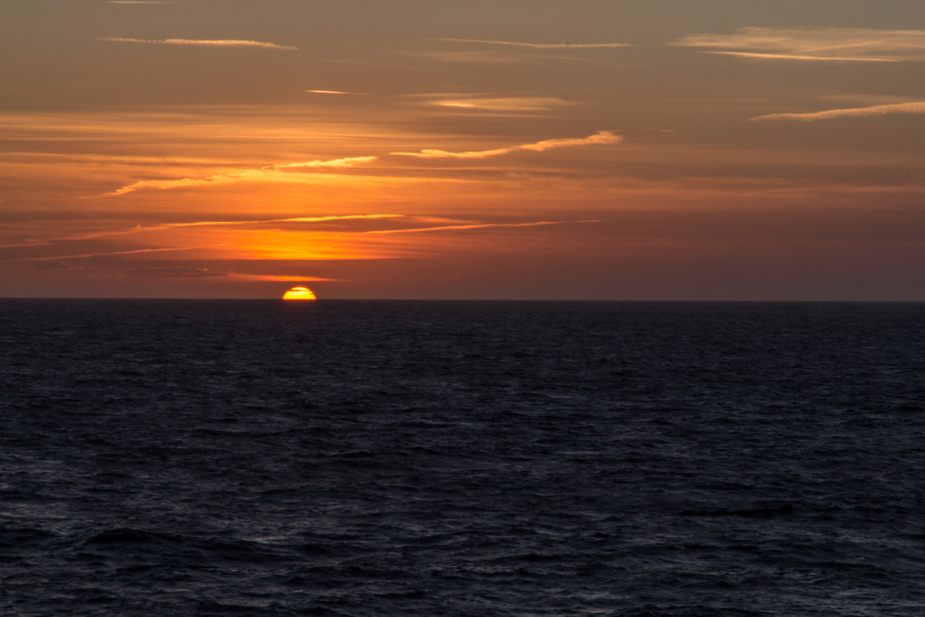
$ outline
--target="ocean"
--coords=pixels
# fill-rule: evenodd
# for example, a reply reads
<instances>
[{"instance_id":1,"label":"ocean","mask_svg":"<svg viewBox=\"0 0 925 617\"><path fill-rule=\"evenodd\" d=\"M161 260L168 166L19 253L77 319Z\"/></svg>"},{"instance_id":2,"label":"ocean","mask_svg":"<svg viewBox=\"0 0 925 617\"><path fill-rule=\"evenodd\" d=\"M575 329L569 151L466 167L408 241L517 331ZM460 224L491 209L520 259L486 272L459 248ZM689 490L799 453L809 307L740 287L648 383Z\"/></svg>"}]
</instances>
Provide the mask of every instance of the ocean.
<instances>
[{"instance_id":1,"label":"ocean","mask_svg":"<svg viewBox=\"0 0 925 617\"><path fill-rule=\"evenodd\" d=\"M347 301L15 300L0 300L0 615L183 615L740 617L766 615L835 616L925 615L925 304L781 303L660 303Z\"/></svg>"}]
</instances>

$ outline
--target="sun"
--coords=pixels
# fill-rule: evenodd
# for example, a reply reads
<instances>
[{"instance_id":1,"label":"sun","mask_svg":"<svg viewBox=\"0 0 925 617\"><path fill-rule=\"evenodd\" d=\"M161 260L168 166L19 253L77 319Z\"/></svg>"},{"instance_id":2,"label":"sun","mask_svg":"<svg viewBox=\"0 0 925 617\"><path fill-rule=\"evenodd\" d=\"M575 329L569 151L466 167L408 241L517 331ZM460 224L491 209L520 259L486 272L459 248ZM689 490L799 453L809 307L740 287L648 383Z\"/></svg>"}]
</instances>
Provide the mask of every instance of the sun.
<instances>
[{"instance_id":1,"label":"sun","mask_svg":"<svg viewBox=\"0 0 925 617\"><path fill-rule=\"evenodd\" d=\"M294 300L303 301L307 300L311 301L316 300L315 294L309 289L305 287L295 287L284 293L283 300Z\"/></svg>"}]
</instances>

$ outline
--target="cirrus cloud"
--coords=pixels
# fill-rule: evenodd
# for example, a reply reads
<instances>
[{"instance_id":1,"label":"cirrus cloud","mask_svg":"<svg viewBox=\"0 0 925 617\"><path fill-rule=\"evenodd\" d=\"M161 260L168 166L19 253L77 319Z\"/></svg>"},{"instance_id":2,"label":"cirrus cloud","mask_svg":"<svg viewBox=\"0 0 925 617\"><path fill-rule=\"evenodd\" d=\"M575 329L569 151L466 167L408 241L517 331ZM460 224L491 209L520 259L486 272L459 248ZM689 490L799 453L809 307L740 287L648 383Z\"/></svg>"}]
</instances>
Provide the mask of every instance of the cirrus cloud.
<instances>
[{"instance_id":1,"label":"cirrus cloud","mask_svg":"<svg viewBox=\"0 0 925 617\"><path fill-rule=\"evenodd\" d=\"M117 196L141 190L164 190L176 188L225 184L242 181L298 181L298 176L286 172L302 169L347 168L377 160L377 156L365 156L336 159L327 161L317 160L299 163L270 165L255 169L236 170L199 178L185 178L162 180L142 180L105 194L104 196Z\"/></svg>"},{"instance_id":2,"label":"cirrus cloud","mask_svg":"<svg viewBox=\"0 0 925 617\"><path fill-rule=\"evenodd\" d=\"M609 131L601 131L593 135L583 138L571 138L544 140L539 142L489 150L479 151L453 152L435 149L425 149L418 153L404 152L394 152L393 155L407 156L426 159L441 158L472 159L480 159L503 155L517 151L527 151L542 152L550 149L591 145L615 144L622 142L623 138Z\"/></svg>"},{"instance_id":3,"label":"cirrus cloud","mask_svg":"<svg viewBox=\"0 0 925 617\"><path fill-rule=\"evenodd\" d=\"M831 119L845 117L861 117L880 116L892 114L925 114L925 102L909 102L907 103L880 105L858 108L835 109L809 113L778 113L759 116L749 119L753 121L793 120L802 121L810 121Z\"/></svg>"},{"instance_id":4,"label":"cirrus cloud","mask_svg":"<svg viewBox=\"0 0 925 617\"><path fill-rule=\"evenodd\" d=\"M338 280L313 276L289 275L270 275L239 273L228 270L216 270L204 267L188 266L150 266L129 269L121 271L121 274L133 277L163 279L228 278L242 280L263 281L296 282L302 281L306 282L329 281Z\"/></svg>"},{"instance_id":5,"label":"cirrus cloud","mask_svg":"<svg viewBox=\"0 0 925 617\"><path fill-rule=\"evenodd\" d=\"M297 47L284 45L280 45L272 43L247 40L214 40L180 39L146 40L141 39L112 37L97 37L97 40L109 42L136 43L170 45L206 46L209 47L252 47L283 50L298 50Z\"/></svg>"},{"instance_id":6,"label":"cirrus cloud","mask_svg":"<svg viewBox=\"0 0 925 617\"><path fill-rule=\"evenodd\" d=\"M739 29L732 34L692 34L669 44L676 46L698 48L714 54L730 55L756 59L843 62L896 62L925 60L925 30L883 30L852 28L819 27L782 28L748 27Z\"/></svg>"},{"instance_id":7,"label":"cirrus cloud","mask_svg":"<svg viewBox=\"0 0 925 617\"><path fill-rule=\"evenodd\" d=\"M556 98L528 97L508 97L506 98L466 98L444 99L429 101L428 105L473 111L493 111L512 112L535 111L545 111L550 109L570 105L565 101Z\"/></svg>"},{"instance_id":8,"label":"cirrus cloud","mask_svg":"<svg viewBox=\"0 0 925 617\"><path fill-rule=\"evenodd\" d=\"M619 43L576 44L569 42L554 44L541 44L490 40L472 39L444 38L429 38L430 41L465 43L520 47L538 49L576 49L599 48L612 48L629 47L632 45Z\"/></svg>"}]
</instances>

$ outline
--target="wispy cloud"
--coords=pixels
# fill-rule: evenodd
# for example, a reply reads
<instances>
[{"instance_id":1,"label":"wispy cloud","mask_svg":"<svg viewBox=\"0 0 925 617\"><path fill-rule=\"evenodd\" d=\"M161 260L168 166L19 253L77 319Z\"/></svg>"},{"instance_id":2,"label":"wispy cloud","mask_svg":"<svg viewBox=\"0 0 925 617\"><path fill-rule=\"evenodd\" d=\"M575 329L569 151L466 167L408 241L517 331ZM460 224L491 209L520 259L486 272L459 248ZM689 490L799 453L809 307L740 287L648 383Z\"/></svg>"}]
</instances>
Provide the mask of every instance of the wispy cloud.
<instances>
[{"instance_id":1,"label":"wispy cloud","mask_svg":"<svg viewBox=\"0 0 925 617\"><path fill-rule=\"evenodd\" d=\"M213 40L179 39L147 40L130 38L107 37L97 37L97 40L111 42L174 45L202 46L215 47L252 47L283 50L298 50L297 47L264 42L245 40Z\"/></svg>"},{"instance_id":2,"label":"wispy cloud","mask_svg":"<svg viewBox=\"0 0 925 617\"><path fill-rule=\"evenodd\" d=\"M911 102L907 103L880 105L858 108L836 109L810 113L780 113L764 115L751 118L751 121L789 120L806 121L824 120L845 117L861 117L880 116L894 114L925 114L925 102Z\"/></svg>"},{"instance_id":3,"label":"wispy cloud","mask_svg":"<svg viewBox=\"0 0 925 617\"><path fill-rule=\"evenodd\" d=\"M568 42L556 44L543 44L503 41L499 41L475 39L441 38L428 38L427 40L432 41L466 43L493 45L518 47L538 49L576 49L599 48L611 48L630 47L631 45L619 43L577 44Z\"/></svg>"},{"instance_id":4,"label":"wispy cloud","mask_svg":"<svg viewBox=\"0 0 925 617\"><path fill-rule=\"evenodd\" d=\"M246 274L229 272L229 277L233 279L237 279L261 281L292 282L298 282L339 281L343 279L326 278L310 276L288 275L272 275Z\"/></svg>"},{"instance_id":5,"label":"wispy cloud","mask_svg":"<svg viewBox=\"0 0 925 617\"><path fill-rule=\"evenodd\" d=\"M311 217L296 217L252 220L248 219L199 221L176 223L167 223L144 226L140 224L135 227L48 238L40 241L35 241L27 243L0 245L0 248L13 248L43 246L47 246L57 242L94 240L105 237L141 234L187 228L206 227L221 227L252 226L263 227L277 225L310 224L320 224L341 221L376 220L389 219L408 219L408 215L396 214L363 214L361 215L335 215ZM412 217L416 221L441 222L461 222L456 220L431 217Z\"/></svg>"},{"instance_id":6,"label":"wispy cloud","mask_svg":"<svg viewBox=\"0 0 925 617\"><path fill-rule=\"evenodd\" d=\"M411 233L454 231L495 228L515 228L554 225L570 223L590 223L599 221L584 220L582 221L543 221L524 223L477 223L461 225L450 225L421 228L414 228L383 230L375 230L364 232L366 234L388 234Z\"/></svg>"},{"instance_id":7,"label":"wispy cloud","mask_svg":"<svg viewBox=\"0 0 925 617\"><path fill-rule=\"evenodd\" d=\"M586 54L568 53L569 49L565 46L551 46L545 49L540 46L517 46L513 48L503 49L462 49L447 51L441 51L431 50L427 51L405 52L400 55L414 56L429 61L462 64L520 64L539 61L560 61L586 63L598 66L625 67L625 65L590 57Z\"/></svg>"},{"instance_id":8,"label":"wispy cloud","mask_svg":"<svg viewBox=\"0 0 925 617\"><path fill-rule=\"evenodd\" d=\"M230 270L216 270L208 268L191 266L152 266L148 267L133 268L121 271L122 274L134 277L147 278L182 278L186 279L193 278L227 278L241 280L289 282L301 282L334 281L339 279L334 279L309 276L248 274L234 272Z\"/></svg>"},{"instance_id":9,"label":"wispy cloud","mask_svg":"<svg viewBox=\"0 0 925 617\"><path fill-rule=\"evenodd\" d=\"M925 31L913 30L882 30L851 28L767 28L751 27L739 29L734 34L694 34L675 41L671 45L704 49L710 53L759 59L778 60L844 62L893 62L925 60Z\"/></svg>"},{"instance_id":10,"label":"wispy cloud","mask_svg":"<svg viewBox=\"0 0 925 617\"><path fill-rule=\"evenodd\" d=\"M532 56L499 51L483 51L465 50L463 51L442 51L408 52L403 55L416 57L431 61L462 64L509 64L520 63L530 60Z\"/></svg>"},{"instance_id":11,"label":"wispy cloud","mask_svg":"<svg viewBox=\"0 0 925 617\"><path fill-rule=\"evenodd\" d=\"M364 93L360 93L340 91L330 90L305 90L305 92L314 94L335 95L344 95L363 96L367 95Z\"/></svg>"},{"instance_id":12,"label":"wispy cloud","mask_svg":"<svg viewBox=\"0 0 925 617\"><path fill-rule=\"evenodd\" d=\"M363 215L337 215L313 217L303 217L255 220L213 221L203 221L184 223L175 223L140 229L159 229L185 227L210 226L247 225L282 223L320 223L336 221L376 219L402 218L406 215L396 214L365 214Z\"/></svg>"},{"instance_id":13,"label":"wispy cloud","mask_svg":"<svg viewBox=\"0 0 925 617\"><path fill-rule=\"evenodd\" d=\"M187 187L225 184L242 181L292 181L293 176L287 172L302 169L326 169L348 168L360 164L368 163L377 159L374 155L365 157L351 157L325 161L317 160L308 162L266 166L256 169L236 170L200 178L184 178L165 180L142 180L105 194L104 196L117 196L141 190L163 190Z\"/></svg>"},{"instance_id":14,"label":"wispy cloud","mask_svg":"<svg viewBox=\"0 0 925 617\"><path fill-rule=\"evenodd\" d=\"M371 162L378 158L375 156L367 156L363 157L350 157L326 161L317 160L308 162L279 165L276 165L262 169L280 170L302 168L338 168L351 167L360 164Z\"/></svg>"},{"instance_id":15,"label":"wispy cloud","mask_svg":"<svg viewBox=\"0 0 925 617\"><path fill-rule=\"evenodd\" d=\"M569 105L569 103L555 98L525 97L511 97L509 98L468 98L442 99L427 101L429 105L467 110L506 111L516 112L525 111L543 111L558 107Z\"/></svg>"},{"instance_id":16,"label":"wispy cloud","mask_svg":"<svg viewBox=\"0 0 925 617\"><path fill-rule=\"evenodd\" d=\"M40 261L33 264L32 265L33 268L41 270L68 270L72 268L70 264L58 261Z\"/></svg>"},{"instance_id":17,"label":"wispy cloud","mask_svg":"<svg viewBox=\"0 0 925 617\"><path fill-rule=\"evenodd\" d=\"M168 223L144 227L140 225L134 228L99 233L78 238L67 238L71 239L88 239L100 237L106 235L118 235L130 233L147 232L196 227L214 227L266 225L300 223L310 224L340 221L390 219L403 218L406 215L396 214L366 214L364 215L338 215L311 217L297 217L256 220L195 221L182 223Z\"/></svg>"},{"instance_id":18,"label":"wispy cloud","mask_svg":"<svg viewBox=\"0 0 925 617\"><path fill-rule=\"evenodd\" d=\"M608 131L602 131L594 135L584 138L572 138L547 140L534 143L481 151L454 152L432 149L425 149L418 153L398 152L391 153L397 155L429 159L436 158L481 159L502 155L517 151L528 151L541 152L556 148L611 144L619 143L624 139Z\"/></svg>"},{"instance_id":19,"label":"wispy cloud","mask_svg":"<svg viewBox=\"0 0 925 617\"><path fill-rule=\"evenodd\" d=\"M228 276L228 272L211 270L207 268L203 268L186 266L173 266L169 267L147 267L135 268L123 271L122 274L135 277L148 278L212 278Z\"/></svg>"},{"instance_id":20,"label":"wispy cloud","mask_svg":"<svg viewBox=\"0 0 925 617\"><path fill-rule=\"evenodd\" d=\"M141 249L114 251L108 251L88 253L63 255L58 255L51 257L27 257L8 260L11 261L40 262L50 260L77 259L85 259L97 257L127 255L131 255L149 253L174 252L191 251L209 247L203 246L185 246L181 247L147 248Z\"/></svg>"},{"instance_id":21,"label":"wispy cloud","mask_svg":"<svg viewBox=\"0 0 925 617\"><path fill-rule=\"evenodd\" d=\"M810 55L781 54L748 52L721 51L705 52L717 55L724 55L763 60L784 60L799 61L822 62L857 62L890 63L899 62L899 59L891 58L863 57L814 56Z\"/></svg>"}]
</instances>

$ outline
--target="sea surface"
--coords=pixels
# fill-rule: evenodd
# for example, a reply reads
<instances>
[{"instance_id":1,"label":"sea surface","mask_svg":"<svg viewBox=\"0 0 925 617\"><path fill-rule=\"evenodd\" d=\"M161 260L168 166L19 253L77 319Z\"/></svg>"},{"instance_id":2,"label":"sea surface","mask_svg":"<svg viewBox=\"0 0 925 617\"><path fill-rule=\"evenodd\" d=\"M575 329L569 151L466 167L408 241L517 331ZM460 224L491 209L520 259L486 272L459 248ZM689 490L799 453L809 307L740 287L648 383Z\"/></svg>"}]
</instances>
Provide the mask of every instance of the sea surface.
<instances>
[{"instance_id":1,"label":"sea surface","mask_svg":"<svg viewBox=\"0 0 925 617\"><path fill-rule=\"evenodd\" d=\"M178 615L743 617L765 615L834 616L925 616L925 304L381 302L2 300L0 304L0 615Z\"/></svg>"}]
</instances>

